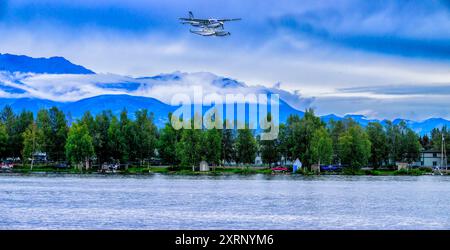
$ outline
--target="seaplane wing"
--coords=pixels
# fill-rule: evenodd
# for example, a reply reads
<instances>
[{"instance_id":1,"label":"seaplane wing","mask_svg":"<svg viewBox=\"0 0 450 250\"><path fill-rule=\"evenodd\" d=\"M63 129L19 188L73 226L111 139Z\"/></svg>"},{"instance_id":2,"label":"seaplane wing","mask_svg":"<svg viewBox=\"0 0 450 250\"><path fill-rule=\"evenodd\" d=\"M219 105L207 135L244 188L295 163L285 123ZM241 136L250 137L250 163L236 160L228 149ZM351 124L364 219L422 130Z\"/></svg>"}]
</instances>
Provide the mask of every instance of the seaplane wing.
<instances>
[{"instance_id":1,"label":"seaplane wing","mask_svg":"<svg viewBox=\"0 0 450 250\"><path fill-rule=\"evenodd\" d=\"M196 23L207 24L209 23L209 19L202 19L194 18L193 12L189 11L189 17L187 18L179 18L179 20L183 21L188 24L191 23Z\"/></svg>"},{"instance_id":2,"label":"seaplane wing","mask_svg":"<svg viewBox=\"0 0 450 250\"><path fill-rule=\"evenodd\" d=\"M223 26L225 22L237 21L242 20L241 18L229 19L212 19L214 18L207 19L203 19L195 18L192 12L190 10L188 18L179 18L182 24L189 24L194 27L215 28L222 28L223 30Z\"/></svg>"},{"instance_id":3,"label":"seaplane wing","mask_svg":"<svg viewBox=\"0 0 450 250\"><path fill-rule=\"evenodd\" d=\"M202 19L190 18L179 18L179 20L189 22L196 22L204 24L206 24L210 23L210 20L206 19Z\"/></svg>"},{"instance_id":4,"label":"seaplane wing","mask_svg":"<svg viewBox=\"0 0 450 250\"><path fill-rule=\"evenodd\" d=\"M243 19L241 18L235 18L233 19L219 19L216 21L221 22L227 22L236 21L240 21Z\"/></svg>"}]
</instances>

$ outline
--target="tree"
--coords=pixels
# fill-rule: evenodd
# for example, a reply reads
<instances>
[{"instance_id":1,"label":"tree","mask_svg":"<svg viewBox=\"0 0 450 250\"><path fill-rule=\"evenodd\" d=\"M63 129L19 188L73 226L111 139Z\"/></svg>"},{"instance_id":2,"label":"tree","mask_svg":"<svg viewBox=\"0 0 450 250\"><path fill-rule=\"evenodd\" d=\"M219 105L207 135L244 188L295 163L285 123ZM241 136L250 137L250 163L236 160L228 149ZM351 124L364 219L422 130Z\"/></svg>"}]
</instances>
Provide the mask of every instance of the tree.
<instances>
[{"instance_id":1,"label":"tree","mask_svg":"<svg viewBox=\"0 0 450 250\"><path fill-rule=\"evenodd\" d=\"M41 109L43 110L39 110L37 115L36 124L38 131L39 131L37 140L39 145L41 145L41 150L45 153L49 154L49 153L52 149L52 132L53 134L50 118L49 111L45 109Z\"/></svg>"},{"instance_id":2,"label":"tree","mask_svg":"<svg viewBox=\"0 0 450 250\"><path fill-rule=\"evenodd\" d=\"M394 163L398 161L401 161L402 156L401 155L401 133L400 128L398 125L394 125L391 121L387 121L386 124L387 143L388 147L389 155L389 159L391 163Z\"/></svg>"},{"instance_id":3,"label":"tree","mask_svg":"<svg viewBox=\"0 0 450 250\"><path fill-rule=\"evenodd\" d=\"M291 161L299 157L299 152L296 152L297 148L295 147L296 143L295 141L296 139L294 136L294 132L295 128L299 125L300 121L300 117L297 115L290 115L287 120L287 121L286 125L280 125L280 136L279 134L280 142L280 149L282 154L287 160L291 160Z\"/></svg>"},{"instance_id":4,"label":"tree","mask_svg":"<svg viewBox=\"0 0 450 250\"><path fill-rule=\"evenodd\" d=\"M428 150L432 148L432 143L429 136L427 135L422 136L424 137L420 137L420 141L421 145L423 148L423 149Z\"/></svg>"},{"instance_id":5,"label":"tree","mask_svg":"<svg viewBox=\"0 0 450 250\"><path fill-rule=\"evenodd\" d=\"M126 109L125 109L121 112L120 117L120 129L122 136L124 140L124 152L122 161L125 162L129 162L130 160L134 160L136 155L136 151L134 147L132 146L135 145L139 141L136 135L136 132L134 128L134 123L128 117L128 113Z\"/></svg>"},{"instance_id":6,"label":"tree","mask_svg":"<svg viewBox=\"0 0 450 250\"><path fill-rule=\"evenodd\" d=\"M89 133L92 136L90 137L94 137L95 133L95 120L90 111L86 111L81 119L81 123L85 124L87 126Z\"/></svg>"},{"instance_id":7,"label":"tree","mask_svg":"<svg viewBox=\"0 0 450 250\"><path fill-rule=\"evenodd\" d=\"M389 154L388 142L386 133L383 128L381 124L373 122L370 122L366 129L369 139L371 143L371 156L369 162L375 169L379 167L388 162Z\"/></svg>"},{"instance_id":8,"label":"tree","mask_svg":"<svg viewBox=\"0 0 450 250\"><path fill-rule=\"evenodd\" d=\"M169 114L168 119L169 123L168 121L162 129L161 128L160 135L158 141L158 151L161 159L163 163L168 164L173 166L180 163L176 156L176 146L181 138L181 130L175 130L170 123L172 114Z\"/></svg>"},{"instance_id":9,"label":"tree","mask_svg":"<svg viewBox=\"0 0 450 250\"><path fill-rule=\"evenodd\" d=\"M125 139L122 134L120 124L116 117L114 116L113 115L110 125L108 129L108 137L107 144L108 142L109 153L112 159L116 160L120 160L119 161L124 159L126 154L125 149L126 151L125 144Z\"/></svg>"},{"instance_id":10,"label":"tree","mask_svg":"<svg viewBox=\"0 0 450 250\"><path fill-rule=\"evenodd\" d=\"M224 125L224 126L222 130L222 143L221 147L222 149L221 159L225 164L225 162L230 163L234 161L236 161L235 138L235 131L231 129L226 129L226 122L229 122L225 120Z\"/></svg>"},{"instance_id":11,"label":"tree","mask_svg":"<svg viewBox=\"0 0 450 250\"><path fill-rule=\"evenodd\" d=\"M23 162L25 163L29 158L33 159L34 152L35 153L41 151L42 151L42 146L39 139L41 136L39 135L40 131L39 131L37 126L35 122L29 125L29 126L23 134L24 141L23 142L23 148L22 152ZM31 165L31 169L33 166L33 160L32 159Z\"/></svg>"},{"instance_id":12,"label":"tree","mask_svg":"<svg viewBox=\"0 0 450 250\"><path fill-rule=\"evenodd\" d=\"M8 135L6 126L2 123L0 121L0 158L4 158L7 157L8 151Z\"/></svg>"},{"instance_id":13,"label":"tree","mask_svg":"<svg viewBox=\"0 0 450 250\"><path fill-rule=\"evenodd\" d=\"M311 150L312 160L313 162L317 162L320 167L320 164L330 164L332 159L333 153L332 139L331 138L327 130L323 127L316 130L313 135L311 145Z\"/></svg>"},{"instance_id":14,"label":"tree","mask_svg":"<svg viewBox=\"0 0 450 250\"><path fill-rule=\"evenodd\" d=\"M180 141L176 144L176 153L177 157L181 163L182 166L191 167L194 172L195 166L199 165L202 158L203 141L202 140L202 131L197 129L183 129Z\"/></svg>"},{"instance_id":15,"label":"tree","mask_svg":"<svg viewBox=\"0 0 450 250\"><path fill-rule=\"evenodd\" d=\"M13 123L14 118L15 116L12 107L9 105L5 105L0 114L0 120L2 123L7 125L7 127L9 126L11 127Z\"/></svg>"},{"instance_id":16,"label":"tree","mask_svg":"<svg viewBox=\"0 0 450 250\"><path fill-rule=\"evenodd\" d=\"M349 169L353 172L357 171L362 167L367 165L371 150L371 144L369 139L367 135L359 125L351 127L339 137L339 157L342 163Z\"/></svg>"},{"instance_id":17,"label":"tree","mask_svg":"<svg viewBox=\"0 0 450 250\"><path fill-rule=\"evenodd\" d=\"M108 132L110 125L112 117L112 113L109 109L108 111L104 111L99 114L97 114L95 118L94 133L92 137L93 143L97 158L98 162L101 163L106 162L110 160L111 156L108 145Z\"/></svg>"},{"instance_id":18,"label":"tree","mask_svg":"<svg viewBox=\"0 0 450 250\"><path fill-rule=\"evenodd\" d=\"M260 141L261 149L261 157L263 161L264 162L269 164L270 165L279 161L280 160L280 156L279 145L280 143L278 139L279 138L272 140L262 140ZM276 125L272 122L271 114L269 113L267 118L266 120L270 123L271 127L271 128ZM264 129L266 133L270 132L270 129Z\"/></svg>"},{"instance_id":19,"label":"tree","mask_svg":"<svg viewBox=\"0 0 450 250\"><path fill-rule=\"evenodd\" d=\"M334 121L333 119L329 121L328 125L330 137L332 138L333 150L333 155L337 158L333 160L336 162L338 161L337 157L338 153L339 137L346 131L346 128L344 123L342 120L336 121Z\"/></svg>"},{"instance_id":20,"label":"tree","mask_svg":"<svg viewBox=\"0 0 450 250\"><path fill-rule=\"evenodd\" d=\"M206 153L204 159L205 160L209 163L214 165L215 166L219 165L221 161L222 143L222 135L221 133L218 129L214 128L212 129L206 130L203 134L204 141L203 146L205 150L206 148Z\"/></svg>"},{"instance_id":21,"label":"tree","mask_svg":"<svg viewBox=\"0 0 450 250\"><path fill-rule=\"evenodd\" d=\"M5 126L8 137L7 145L5 153L5 156L20 157L23 147L23 133L27 128L33 121L33 114L28 111L22 111L18 116L14 114L12 107L7 104L3 109L0 115L0 122Z\"/></svg>"},{"instance_id":22,"label":"tree","mask_svg":"<svg viewBox=\"0 0 450 250\"><path fill-rule=\"evenodd\" d=\"M287 160L292 158L290 155L289 141L290 137L289 136L290 134L288 128L285 124L280 124L278 142L278 149L280 156L280 157L284 159L284 162L281 163L285 165Z\"/></svg>"},{"instance_id":23,"label":"tree","mask_svg":"<svg viewBox=\"0 0 450 250\"><path fill-rule=\"evenodd\" d=\"M431 135L431 145L433 149L441 151L442 143L443 142L442 137L444 137L445 144L444 146L446 147L447 151L447 155L450 155L450 132L447 128L446 126L445 126L440 129L436 128L432 130Z\"/></svg>"},{"instance_id":24,"label":"tree","mask_svg":"<svg viewBox=\"0 0 450 250\"><path fill-rule=\"evenodd\" d=\"M240 129L239 128L236 142L237 158L237 162L245 164L250 164L254 163L257 152L257 144L253 134L253 131L249 129L248 124L244 129Z\"/></svg>"},{"instance_id":25,"label":"tree","mask_svg":"<svg viewBox=\"0 0 450 250\"><path fill-rule=\"evenodd\" d=\"M89 167L89 159L94 156L94 149L92 137L90 135L88 129L86 125L82 123L74 123L70 129L65 147L66 155L67 159L73 164L76 164L83 167L83 161L85 166L87 170Z\"/></svg>"},{"instance_id":26,"label":"tree","mask_svg":"<svg viewBox=\"0 0 450 250\"><path fill-rule=\"evenodd\" d=\"M22 155L24 163L27 158L33 157L33 154L40 151L47 153L50 159L58 160L63 159L65 154L64 149L66 141L68 127L66 122L64 113L63 113L54 106L50 111L45 109L39 110L37 115L36 122L34 122L32 112L23 111L18 117L16 123L16 136L20 134L21 140L17 143L21 143L21 147L15 147Z\"/></svg>"},{"instance_id":27,"label":"tree","mask_svg":"<svg viewBox=\"0 0 450 250\"><path fill-rule=\"evenodd\" d=\"M66 143L68 128L67 121L63 112L56 107L52 107L49 111L49 114L51 130L49 150L49 157L54 160L63 160L65 155L65 151L64 147Z\"/></svg>"},{"instance_id":28,"label":"tree","mask_svg":"<svg viewBox=\"0 0 450 250\"><path fill-rule=\"evenodd\" d=\"M280 154L278 146L279 144L278 140L262 140L261 143L261 157L264 163L266 163L270 165L279 161L280 159Z\"/></svg>"},{"instance_id":29,"label":"tree","mask_svg":"<svg viewBox=\"0 0 450 250\"><path fill-rule=\"evenodd\" d=\"M296 156L300 156L299 158L305 166L310 167L313 162L312 159L312 153L311 148L312 138L316 130L322 127L325 127L325 124L321 121L319 117L316 117L313 110L309 109L310 110L306 110L304 117L298 122L294 124L292 134L293 132L293 136L292 143L293 141L292 150L292 154L296 159Z\"/></svg>"},{"instance_id":30,"label":"tree","mask_svg":"<svg viewBox=\"0 0 450 250\"><path fill-rule=\"evenodd\" d=\"M136 148L136 155L137 159L141 160L141 162L146 159L149 159L155 155L155 151L157 144L157 129L153 122L153 114L149 113L145 110L140 110L136 112L136 120L134 124L135 132L138 139L132 146Z\"/></svg>"},{"instance_id":31,"label":"tree","mask_svg":"<svg viewBox=\"0 0 450 250\"><path fill-rule=\"evenodd\" d=\"M419 158L421 148L422 148L419 137L412 129L408 128L406 122L402 121L396 125L389 121L388 121L386 125L387 142L389 154L389 160L393 163L399 161L411 163L415 161ZM376 144L375 147L379 147Z\"/></svg>"},{"instance_id":32,"label":"tree","mask_svg":"<svg viewBox=\"0 0 450 250\"><path fill-rule=\"evenodd\" d=\"M421 145L419 140L419 136L413 131L411 129L407 129L407 130L404 137L403 145L405 149L404 160L409 163L412 163L418 160L420 156Z\"/></svg>"}]
</instances>

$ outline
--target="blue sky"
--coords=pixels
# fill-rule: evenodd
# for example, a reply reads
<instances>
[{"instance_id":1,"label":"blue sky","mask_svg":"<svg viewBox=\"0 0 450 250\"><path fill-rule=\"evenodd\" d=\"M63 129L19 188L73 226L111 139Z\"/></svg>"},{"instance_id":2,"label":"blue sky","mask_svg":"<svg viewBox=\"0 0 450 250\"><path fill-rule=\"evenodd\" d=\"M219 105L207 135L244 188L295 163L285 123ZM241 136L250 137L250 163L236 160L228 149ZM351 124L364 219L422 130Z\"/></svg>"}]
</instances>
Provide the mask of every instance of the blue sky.
<instances>
[{"instance_id":1,"label":"blue sky","mask_svg":"<svg viewBox=\"0 0 450 250\"><path fill-rule=\"evenodd\" d=\"M278 82L282 88L314 100L308 104L317 109L318 114L336 114L359 113L375 118L395 118L400 117L419 120L434 117L450 118L450 45L450 0L407 1L353 0L318 1L280 0L177 1L127 0L92 1L84 0L1 0L0 5L0 53L26 54L32 56L63 56L76 63L81 64L97 72L137 76L144 76L177 71L190 72L205 71L238 79L250 85L272 86ZM179 24L176 18L187 15L187 10L192 10L197 17L242 17L242 22L229 24L225 27L233 34L230 38L205 38L190 34L187 27Z\"/></svg>"}]
</instances>

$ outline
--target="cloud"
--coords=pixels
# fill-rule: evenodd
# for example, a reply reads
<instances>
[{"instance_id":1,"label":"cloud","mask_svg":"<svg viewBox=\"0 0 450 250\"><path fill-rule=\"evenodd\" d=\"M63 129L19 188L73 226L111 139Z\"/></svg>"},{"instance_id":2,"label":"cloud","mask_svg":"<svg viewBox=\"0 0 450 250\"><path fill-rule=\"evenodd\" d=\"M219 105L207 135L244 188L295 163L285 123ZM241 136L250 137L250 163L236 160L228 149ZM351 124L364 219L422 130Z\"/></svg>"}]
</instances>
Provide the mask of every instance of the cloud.
<instances>
[{"instance_id":1,"label":"cloud","mask_svg":"<svg viewBox=\"0 0 450 250\"><path fill-rule=\"evenodd\" d=\"M294 14L290 13L271 18L269 23L273 26L290 33L296 34L297 39L309 39L324 46L341 47L389 55L423 58L431 58L441 60L448 60L450 53L450 32L450 14L447 8L442 8L441 1L409 1L405 2L391 1L340 1L338 5L333 5Z\"/></svg>"},{"instance_id":2,"label":"cloud","mask_svg":"<svg viewBox=\"0 0 450 250\"><path fill-rule=\"evenodd\" d=\"M304 98L298 93L294 93L278 88L269 88L262 86L250 86L232 79L217 76L213 74L204 72L194 73L186 73L176 72L172 74L164 74L152 77L136 78L111 74L83 75L60 75L38 74L9 74L5 72L0 74L0 87L6 90L12 90L4 87L19 89L24 93L10 92L2 92L2 97L14 98L23 97L30 97L62 102L71 102L95 96L109 94L127 94L137 96L152 97L168 104L172 102L172 97L178 94L189 94L193 99L194 91L194 87L200 87L205 95L210 94L218 94L222 96L229 94L278 94L280 98L295 108L302 109L310 105L313 99L309 98Z\"/></svg>"},{"instance_id":3,"label":"cloud","mask_svg":"<svg viewBox=\"0 0 450 250\"><path fill-rule=\"evenodd\" d=\"M339 89L340 92L347 93L364 93L382 94L396 96L406 95L411 96L419 96L431 98L436 95L442 95L446 96L450 95L450 84L433 84L411 85L406 84L402 85L393 85L371 86L359 87L345 88Z\"/></svg>"},{"instance_id":4,"label":"cloud","mask_svg":"<svg viewBox=\"0 0 450 250\"><path fill-rule=\"evenodd\" d=\"M416 97L412 97L404 99L393 98L380 100L381 99L354 96L352 97L327 97L317 98L313 104L316 108L319 115L334 114L342 116L348 114L363 114L372 119L389 119L391 120L401 118L418 121L438 117L446 119L450 118L448 107L449 104L448 97L422 98Z\"/></svg>"},{"instance_id":5,"label":"cloud","mask_svg":"<svg viewBox=\"0 0 450 250\"><path fill-rule=\"evenodd\" d=\"M248 91L261 90L278 91L297 108L316 107L319 114L342 114L359 112L382 118L401 116L407 118L437 115L448 118L450 113L441 107L449 106L447 86L450 75L448 70L450 54L450 9L447 1L375 1L353 0L324 1L270 0L191 1L117 0L79 1L63 0L10 0L0 2L0 46L3 53L22 54L38 57L63 56L71 61L102 74L89 78L42 76L28 76L22 87L11 81L9 87L23 88L26 94L52 99L73 100L98 94L117 93L130 93L165 98L164 91L186 90L189 84L198 83L210 91L222 91L205 75L189 76L181 82L160 82L149 79L136 79L142 76L157 75L163 72L213 72L218 75L232 77L246 83ZM243 17L242 22L226 25L233 35L226 38L207 38L191 35L187 27L179 24L177 18L184 15L191 9L197 17ZM425 95L426 91L437 95ZM280 87L271 87L280 82Z\"/></svg>"}]
</instances>

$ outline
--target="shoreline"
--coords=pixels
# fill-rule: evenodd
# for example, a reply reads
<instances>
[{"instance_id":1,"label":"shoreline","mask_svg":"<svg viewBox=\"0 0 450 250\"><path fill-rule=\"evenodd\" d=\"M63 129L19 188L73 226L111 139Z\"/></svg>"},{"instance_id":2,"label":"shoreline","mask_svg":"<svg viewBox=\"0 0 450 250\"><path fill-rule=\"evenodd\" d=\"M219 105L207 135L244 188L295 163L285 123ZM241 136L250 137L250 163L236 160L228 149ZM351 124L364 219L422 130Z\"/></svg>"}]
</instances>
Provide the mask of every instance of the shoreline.
<instances>
[{"instance_id":1,"label":"shoreline","mask_svg":"<svg viewBox=\"0 0 450 250\"><path fill-rule=\"evenodd\" d=\"M333 172L323 172L319 174L311 172L298 173L286 172L274 172L270 169L234 168L221 168L214 171L208 171L204 172L188 170L184 169L180 170L170 170L166 167L138 168L134 167L124 171L125 170L120 170L112 172L88 171L80 171L76 169L67 169L61 170L45 168L36 168L32 170L28 169L0 169L0 176L24 176L29 175L33 176L58 175L62 175L103 176L149 176L157 174L172 176L246 176L256 175L275 176L434 176L433 172L416 170L415 169L407 171L397 170L360 170L355 173ZM446 177L448 174L444 174Z\"/></svg>"}]
</instances>

